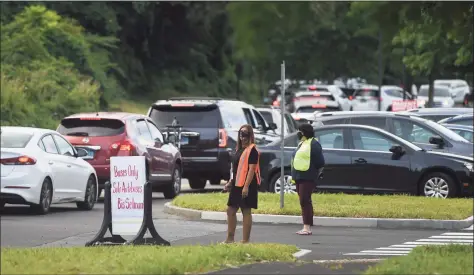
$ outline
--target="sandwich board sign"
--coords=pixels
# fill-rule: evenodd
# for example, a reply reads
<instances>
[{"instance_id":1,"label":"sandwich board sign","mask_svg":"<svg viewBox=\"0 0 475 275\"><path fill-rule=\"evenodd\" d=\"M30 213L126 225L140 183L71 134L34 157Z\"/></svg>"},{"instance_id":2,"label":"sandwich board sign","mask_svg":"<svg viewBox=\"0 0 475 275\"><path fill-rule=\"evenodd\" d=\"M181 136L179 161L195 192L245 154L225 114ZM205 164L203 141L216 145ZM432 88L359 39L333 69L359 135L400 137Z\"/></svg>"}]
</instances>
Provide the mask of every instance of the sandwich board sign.
<instances>
[{"instance_id":1,"label":"sandwich board sign","mask_svg":"<svg viewBox=\"0 0 475 275\"><path fill-rule=\"evenodd\" d=\"M111 189L111 203L112 225L112 234L125 236L128 235L135 236L139 231L143 222L144 212L144 185L146 180L145 156L124 156L122 157L110 157Z\"/></svg>"}]
</instances>

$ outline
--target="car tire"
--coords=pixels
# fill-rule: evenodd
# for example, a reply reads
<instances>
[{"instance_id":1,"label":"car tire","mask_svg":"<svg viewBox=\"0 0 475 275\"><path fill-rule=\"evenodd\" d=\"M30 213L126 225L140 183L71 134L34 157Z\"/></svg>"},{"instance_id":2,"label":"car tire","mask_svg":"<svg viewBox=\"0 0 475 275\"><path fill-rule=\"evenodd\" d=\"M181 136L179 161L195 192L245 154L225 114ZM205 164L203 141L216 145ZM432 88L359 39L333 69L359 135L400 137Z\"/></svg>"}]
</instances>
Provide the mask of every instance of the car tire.
<instances>
[{"instance_id":1,"label":"car tire","mask_svg":"<svg viewBox=\"0 0 475 275\"><path fill-rule=\"evenodd\" d=\"M31 205L31 208L36 214L43 215L47 214L50 210L51 205L52 201L53 192L52 183L50 179L49 178L45 178L42 185L40 193L40 199L39 204L35 204Z\"/></svg>"},{"instance_id":2,"label":"car tire","mask_svg":"<svg viewBox=\"0 0 475 275\"><path fill-rule=\"evenodd\" d=\"M269 183L268 190L270 192L278 194L280 193L280 187L278 191L277 189L276 191L276 185L280 186L280 178L281 176L280 169L275 173L273 175ZM285 190L284 191L285 193L296 194L296 185L290 185L287 181L284 186L286 186ZM284 180L288 180L292 173L288 170L284 170Z\"/></svg>"},{"instance_id":3,"label":"car tire","mask_svg":"<svg viewBox=\"0 0 475 275\"><path fill-rule=\"evenodd\" d=\"M215 178L213 179L209 179L210 185L221 185L221 179L219 178Z\"/></svg>"},{"instance_id":4,"label":"car tire","mask_svg":"<svg viewBox=\"0 0 475 275\"><path fill-rule=\"evenodd\" d=\"M206 185L207 180L202 178L192 178L188 179L190 187L193 189L204 189Z\"/></svg>"},{"instance_id":5,"label":"car tire","mask_svg":"<svg viewBox=\"0 0 475 275\"><path fill-rule=\"evenodd\" d=\"M388 107L386 111L390 112L391 110L392 112L392 105Z\"/></svg>"},{"instance_id":6,"label":"car tire","mask_svg":"<svg viewBox=\"0 0 475 275\"><path fill-rule=\"evenodd\" d=\"M441 172L432 172L423 177L419 185L419 195L427 197L448 198L456 197L458 195L459 191L457 187L453 178L449 175L445 173Z\"/></svg>"},{"instance_id":7,"label":"car tire","mask_svg":"<svg viewBox=\"0 0 475 275\"><path fill-rule=\"evenodd\" d=\"M174 169L171 183L166 186L164 191L163 192L164 197L167 199L172 199L179 195L179 194L181 190L181 176L179 167L175 167Z\"/></svg>"},{"instance_id":8,"label":"car tire","mask_svg":"<svg viewBox=\"0 0 475 275\"><path fill-rule=\"evenodd\" d=\"M87 182L84 201L78 202L76 202L77 207L82 210L91 210L93 209L97 199L96 188L97 188L96 183L95 177L91 174Z\"/></svg>"}]
</instances>

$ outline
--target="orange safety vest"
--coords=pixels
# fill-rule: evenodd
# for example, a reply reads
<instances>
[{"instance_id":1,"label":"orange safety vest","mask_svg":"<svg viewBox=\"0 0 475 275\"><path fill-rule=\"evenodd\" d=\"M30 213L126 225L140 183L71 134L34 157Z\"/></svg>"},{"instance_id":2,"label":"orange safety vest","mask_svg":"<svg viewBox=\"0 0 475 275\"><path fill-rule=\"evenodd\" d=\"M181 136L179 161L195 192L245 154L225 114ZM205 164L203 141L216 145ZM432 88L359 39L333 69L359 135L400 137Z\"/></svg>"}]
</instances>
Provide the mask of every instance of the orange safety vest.
<instances>
[{"instance_id":1,"label":"orange safety vest","mask_svg":"<svg viewBox=\"0 0 475 275\"><path fill-rule=\"evenodd\" d=\"M248 164L249 156L251 151L255 146L255 144L250 144L243 152L240 158L236 175L235 184L235 186L239 187L243 187L245 184L246 179L249 168L249 162ZM260 172L259 161L260 153L258 150L258 162L256 166L255 173L258 185L260 185L261 181Z\"/></svg>"}]
</instances>

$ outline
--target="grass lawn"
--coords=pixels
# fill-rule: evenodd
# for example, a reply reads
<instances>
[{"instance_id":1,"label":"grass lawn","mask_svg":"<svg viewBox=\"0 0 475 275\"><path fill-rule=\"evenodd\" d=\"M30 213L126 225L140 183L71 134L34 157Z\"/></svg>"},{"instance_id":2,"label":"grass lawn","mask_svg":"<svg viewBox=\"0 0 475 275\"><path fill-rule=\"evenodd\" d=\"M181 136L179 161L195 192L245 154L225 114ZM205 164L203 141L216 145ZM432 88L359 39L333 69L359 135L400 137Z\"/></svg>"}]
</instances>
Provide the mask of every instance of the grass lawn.
<instances>
[{"instance_id":1,"label":"grass lawn","mask_svg":"<svg viewBox=\"0 0 475 275\"><path fill-rule=\"evenodd\" d=\"M179 246L175 247L137 246L84 247L64 248L1 248L1 266L2 274L172 274L201 273L239 265L264 261L294 261L292 254L298 250L295 246L276 244L238 244L222 245L218 244L210 246Z\"/></svg>"},{"instance_id":2,"label":"grass lawn","mask_svg":"<svg viewBox=\"0 0 475 275\"><path fill-rule=\"evenodd\" d=\"M314 194L312 197L314 208L315 216L336 217L349 217L364 218L368 217L377 218L412 218L461 220L473 215L473 198L441 199L411 196L393 195L382 196L337 194ZM208 211L225 211L227 207L228 194L224 193L209 193L205 194L183 194L174 199L173 205L180 207ZM285 194L285 200L284 209L280 209L280 195L271 193L259 193L258 209L253 211L253 213L264 214L287 215L301 215L301 209L297 195Z\"/></svg>"},{"instance_id":3,"label":"grass lawn","mask_svg":"<svg viewBox=\"0 0 475 275\"><path fill-rule=\"evenodd\" d=\"M364 274L369 275L378 274L473 274L474 263L473 260L474 255L473 246L469 245L445 245L443 246L425 246L417 247L406 256L394 257L386 260L376 265L369 268Z\"/></svg>"}]
</instances>

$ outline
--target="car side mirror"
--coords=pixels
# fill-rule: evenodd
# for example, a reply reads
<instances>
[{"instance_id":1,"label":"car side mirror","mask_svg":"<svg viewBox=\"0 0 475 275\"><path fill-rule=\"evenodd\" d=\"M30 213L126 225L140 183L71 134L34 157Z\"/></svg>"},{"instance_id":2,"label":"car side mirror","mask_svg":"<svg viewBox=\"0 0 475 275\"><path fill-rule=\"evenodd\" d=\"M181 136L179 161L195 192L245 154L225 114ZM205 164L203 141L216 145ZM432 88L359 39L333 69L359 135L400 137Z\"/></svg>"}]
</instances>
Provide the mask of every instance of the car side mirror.
<instances>
[{"instance_id":1,"label":"car side mirror","mask_svg":"<svg viewBox=\"0 0 475 275\"><path fill-rule=\"evenodd\" d=\"M77 153L77 157L81 157L80 158L88 156L88 152L85 149L81 148L76 148Z\"/></svg>"},{"instance_id":2,"label":"car side mirror","mask_svg":"<svg viewBox=\"0 0 475 275\"><path fill-rule=\"evenodd\" d=\"M394 154L400 155L404 154L405 151L404 150L401 146L397 145L394 145L388 150Z\"/></svg>"},{"instance_id":3,"label":"car side mirror","mask_svg":"<svg viewBox=\"0 0 475 275\"><path fill-rule=\"evenodd\" d=\"M430 137L429 142L431 144L438 145L439 147L443 147L445 142L444 141L441 137L437 136L432 136L434 137Z\"/></svg>"},{"instance_id":4,"label":"car side mirror","mask_svg":"<svg viewBox=\"0 0 475 275\"><path fill-rule=\"evenodd\" d=\"M272 130L276 130L277 128L277 127L276 123L272 122L270 122L269 125L269 129Z\"/></svg>"}]
</instances>

